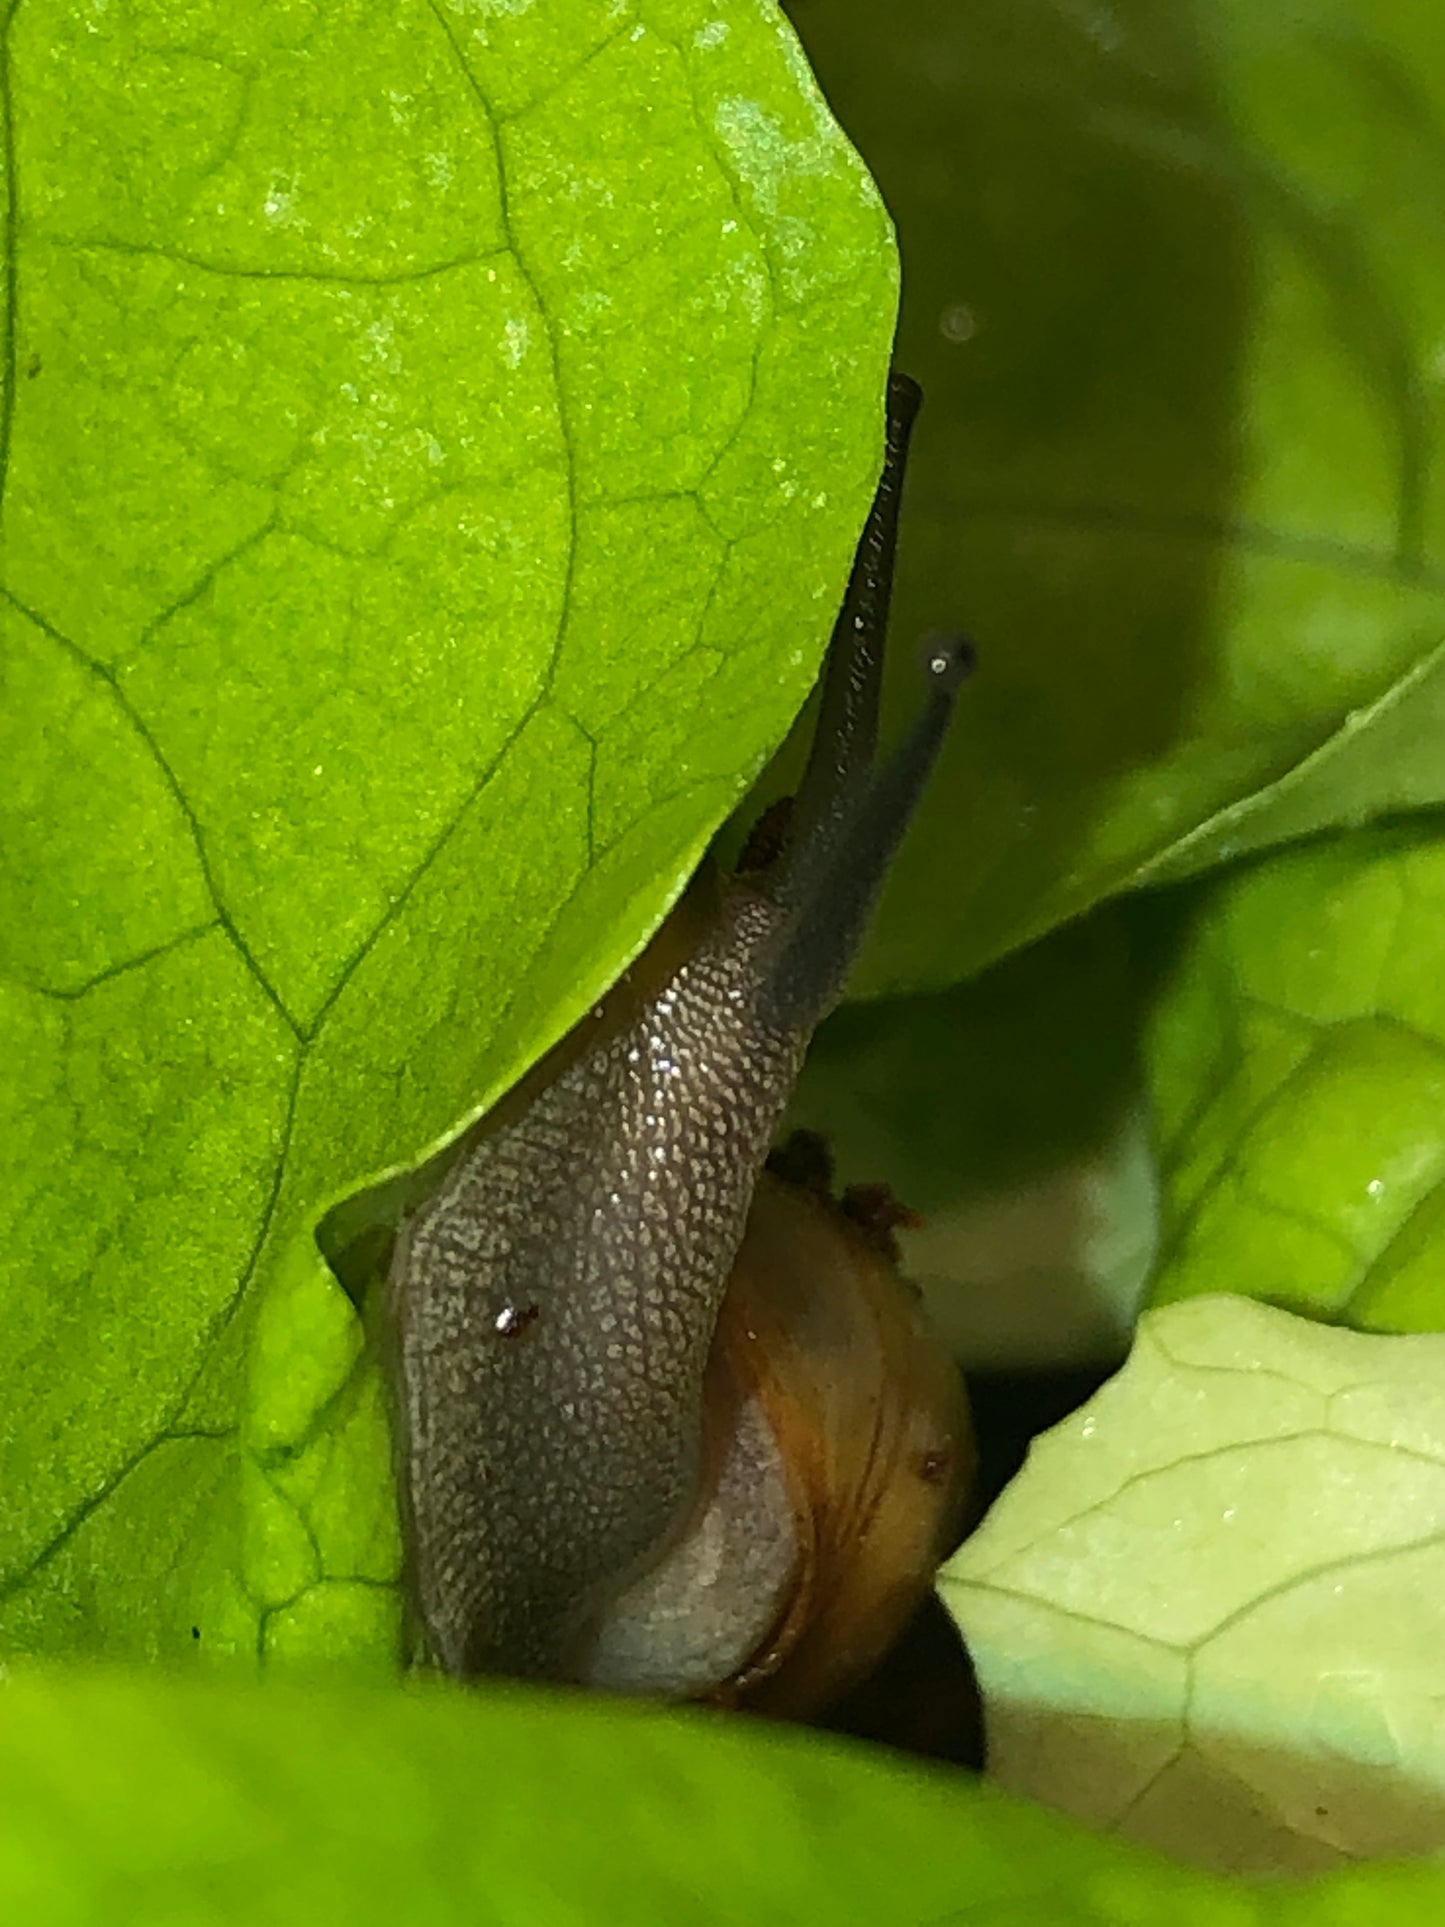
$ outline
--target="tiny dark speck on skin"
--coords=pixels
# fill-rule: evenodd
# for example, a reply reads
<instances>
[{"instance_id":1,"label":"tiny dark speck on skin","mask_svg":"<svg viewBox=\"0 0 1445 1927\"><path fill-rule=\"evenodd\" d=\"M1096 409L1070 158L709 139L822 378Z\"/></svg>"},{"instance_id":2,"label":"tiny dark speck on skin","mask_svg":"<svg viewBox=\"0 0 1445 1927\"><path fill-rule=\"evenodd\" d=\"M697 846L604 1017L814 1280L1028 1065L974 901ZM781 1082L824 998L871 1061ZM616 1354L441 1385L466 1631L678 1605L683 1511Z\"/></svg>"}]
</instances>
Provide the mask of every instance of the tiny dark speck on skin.
<instances>
[{"instance_id":1,"label":"tiny dark speck on skin","mask_svg":"<svg viewBox=\"0 0 1445 1927\"><path fill-rule=\"evenodd\" d=\"M191 1635L193 1639L199 1641L201 1634L199 1626L193 1625L191 1628Z\"/></svg>"},{"instance_id":2,"label":"tiny dark speck on skin","mask_svg":"<svg viewBox=\"0 0 1445 1927\"><path fill-rule=\"evenodd\" d=\"M925 1451L920 1457L918 1463L918 1473L925 1483L932 1485L941 1483L947 1477L952 1465L953 1457L952 1451L946 1447Z\"/></svg>"}]
</instances>

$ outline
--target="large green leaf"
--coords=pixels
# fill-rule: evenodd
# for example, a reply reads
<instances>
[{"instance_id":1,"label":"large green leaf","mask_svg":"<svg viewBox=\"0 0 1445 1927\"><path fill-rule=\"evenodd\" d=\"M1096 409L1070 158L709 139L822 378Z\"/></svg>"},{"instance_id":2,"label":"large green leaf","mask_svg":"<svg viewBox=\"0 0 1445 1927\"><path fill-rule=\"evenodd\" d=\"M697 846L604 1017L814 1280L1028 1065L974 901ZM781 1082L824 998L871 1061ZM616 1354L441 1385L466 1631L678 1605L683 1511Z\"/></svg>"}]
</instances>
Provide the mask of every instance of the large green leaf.
<instances>
[{"instance_id":1,"label":"large green leaf","mask_svg":"<svg viewBox=\"0 0 1445 1927\"><path fill-rule=\"evenodd\" d=\"M976 629L983 665L857 981L861 992L946 984L1107 894L1314 828L1445 796L1445 606L1441 597L1442 483L1436 458L1445 290L1437 214L1445 188L1445 46L1432 0L1327 0L1285 8L1243 0L1120 0L1105 9L1062 0L902 1L888 8L796 0L796 20L830 99L874 171L898 223L906 271L898 353L925 385L896 609L905 630L958 620Z\"/></svg>"},{"instance_id":2,"label":"large green leaf","mask_svg":"<svg viewBox=\"0 0 1445 1927\"><path fill-rule=\"evenodd\" d=\"M397 1553L383 1421L354 1312L317 1256L312 1227L338 1195L432 1147L554 1039L644 938L798 706L829 627L876 468L896 272L885 214L765 0L550 0L546 7L117 0L95 9L30 0L9 15L3 539L5 1123L0 1632L9 1647L392 1658Z\"/></svg>"},{"instance_id":3,"label":"large green leaf","mask_svg":"<svg viewBox=\"0 0 1445 1927\"><path fill-rule=\"evenodd\" d=\"M1225 1289L1264 1297L1310 1315L1389 1332L1445 1329L1445 839L1428 824L1360 831L1258 862L1213 886L1171 937L1175 958L1151 1018L1148 1048L1165 1215L1160 1264L1150 1294L1158 1303Z\"/></svg>"},{"instance_id":4,"label":"large green leaf","mask_svg":"<svg viewBox=\"0 0 1445 1927\"><path fill-rule=\"evenodd\" d=\"M207 1927L261 1927L279 1921L568 1927L623 1922L673 1927L818 1921L827 1927L1051 1922L1109 1927L1166 1917L1178 1927L1248 1927L1261 1917L1251 1899L1113 1845L956 1775L894 1765L883 1755L707 1715L685 1716L535 1693L242 1691L63 1673L15 1679L3 1689L0 1743L0 1911L39 1927L204 1922Z\"/></svg>"},{"instance_id":5,"label":"large green leaf","mask_svg":"<svg viewBox=\"0 0 1445 1927\"><path fill-rule=\"evenodd\" d=\"M895 1763L886 1755L756 1724L532 1693L220 1687L80 1673L20 1674L0 1694L0 1909L38 1927L153 1927L159 1920L208 1927L272 1927L276 1921L417 1923L417 1927L609 1927L621 1920L643 1927L787 1927L804 1920L842 1927L1237 1927L1430 1927L1445 1904L1445 1873L1428 1867L1378 1867L1307 1884L1249 1888L1178 1868L957 1775Z\"/></svg>"}]
</instances>

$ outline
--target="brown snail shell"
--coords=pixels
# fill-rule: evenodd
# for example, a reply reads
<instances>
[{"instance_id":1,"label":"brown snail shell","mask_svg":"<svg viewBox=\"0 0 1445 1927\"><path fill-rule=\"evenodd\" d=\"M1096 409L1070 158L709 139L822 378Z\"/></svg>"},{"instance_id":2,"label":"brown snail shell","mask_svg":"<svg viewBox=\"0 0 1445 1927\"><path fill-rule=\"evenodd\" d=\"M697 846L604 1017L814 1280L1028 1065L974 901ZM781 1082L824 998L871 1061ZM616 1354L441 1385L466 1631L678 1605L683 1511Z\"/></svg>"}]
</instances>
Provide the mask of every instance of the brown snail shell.
<instances>
[{"instance_id":1,"label":"brown snail shell","mask_svg":"<svg viewBox=\"0 0 1445 1927\"><path fill-rule=\"evenodd\" d=\"M907 1622L954 1540L973 1465L973 1444L962 1377L882 1240L870 1236L827 1196L763 1172L719 1323L716 1345L739 1380L752 1388L777 1446L786 1477L798 1549L782 1615L732 1686L735 1697L772 1714L798 1718L826 1708L872 1669Z\"/></svg>"}]
</instances>

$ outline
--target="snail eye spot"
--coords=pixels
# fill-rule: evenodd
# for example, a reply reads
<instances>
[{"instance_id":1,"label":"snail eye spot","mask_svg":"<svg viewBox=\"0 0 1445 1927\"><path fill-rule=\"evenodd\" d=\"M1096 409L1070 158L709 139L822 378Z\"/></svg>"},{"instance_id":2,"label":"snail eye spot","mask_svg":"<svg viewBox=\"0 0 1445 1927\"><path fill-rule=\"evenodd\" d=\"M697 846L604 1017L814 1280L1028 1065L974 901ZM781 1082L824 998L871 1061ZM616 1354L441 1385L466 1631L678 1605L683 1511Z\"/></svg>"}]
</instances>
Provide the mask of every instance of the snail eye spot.
<instances>
[{"instance_id":1,"label":"snail eye spot","mask_svg":"<svg viewBox=\"0 0 1445 1927\"><path fill-rule=\"evenodd\" d=\"M954 1455L950 1448L944 1447L926 1451L920 1455L917 1465L918 1475L928 1485L938 1485L944 1483L952 1470Z\"/></svg>"},{"instance_id":2,"label":"snail eye spot","mask_svg":"<svg viewBox=\"0 0 1445 1927\"><path fill-rule=\"evenodd\" d=\"M535 1322L540 1314L540 1309L535 1303L523 1306L507 1303L496 1315L493 1322L496 1333L503 1338L516 1338Z\"/></svg>"}]
</instances>

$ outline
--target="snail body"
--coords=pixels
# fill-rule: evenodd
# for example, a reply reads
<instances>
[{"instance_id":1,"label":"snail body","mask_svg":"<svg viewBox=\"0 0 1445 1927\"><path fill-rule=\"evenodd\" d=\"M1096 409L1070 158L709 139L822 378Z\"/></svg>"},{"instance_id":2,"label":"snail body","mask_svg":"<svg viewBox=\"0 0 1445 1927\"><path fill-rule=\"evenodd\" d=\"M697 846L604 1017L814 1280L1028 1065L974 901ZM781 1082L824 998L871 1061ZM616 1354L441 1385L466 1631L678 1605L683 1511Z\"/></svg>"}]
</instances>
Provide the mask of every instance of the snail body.
<instances>
[{"instance_id":1,"label":"snail body","mask_svg":"<svg viewBox=\"0 0 1445 1927\"><path fill-rule=\"evenodd\" d=\"M918 391L894 377L885 467L829 654L818 733L780 854L724 883L704 876L605 1004L516 1090L399 1239L386 1293L403 1511L416 1610L430 1655L448 1672L562 1679L674 1697L747 1697L787 1712L819 1706L875 1659L930 1579L955 1515L968 1446L960 1384L887 1258L818 1187L763 1170L814 1025L835 1000L885 870L941 739L966 659L963 645L939 644L928 656L929 697L915 731L880 773L872 773L878 687L903 464Z\"/></svg>"}]
</instances>

